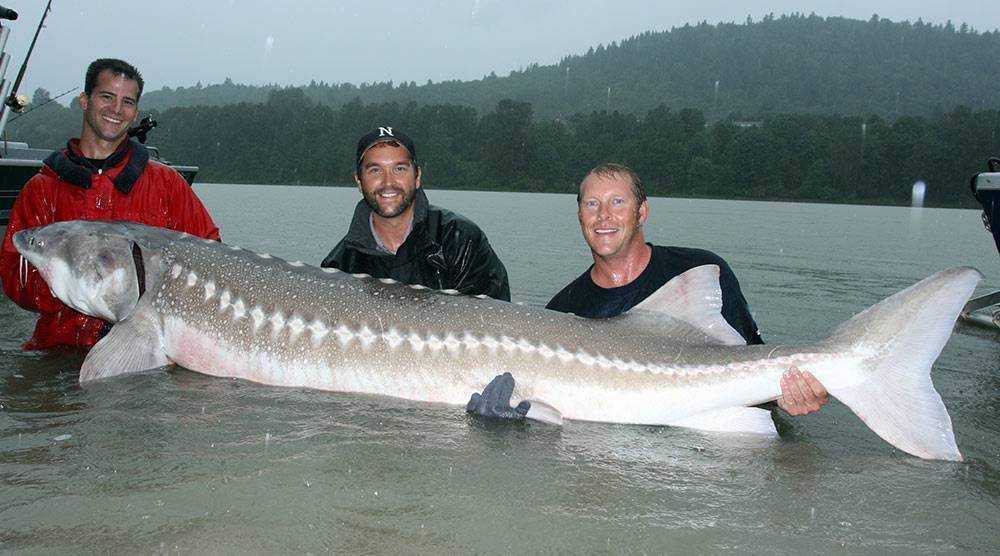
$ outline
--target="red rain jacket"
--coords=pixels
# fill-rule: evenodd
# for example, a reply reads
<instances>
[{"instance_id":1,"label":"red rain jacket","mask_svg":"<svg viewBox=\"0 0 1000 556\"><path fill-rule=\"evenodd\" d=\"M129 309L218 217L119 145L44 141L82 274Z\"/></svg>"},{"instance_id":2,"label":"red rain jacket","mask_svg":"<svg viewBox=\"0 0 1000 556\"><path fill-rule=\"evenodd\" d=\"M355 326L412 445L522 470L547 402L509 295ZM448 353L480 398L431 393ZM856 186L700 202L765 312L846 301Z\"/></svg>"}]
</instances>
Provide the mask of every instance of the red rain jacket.
<instances>
[{"instance_id":1,"label":"red rain jacket","mask_svg":"<svg viewBox=\"0 0 1000 556\"><path fill-rule=\"evenodd\" d=\"M176 170L149 158L148 151L137 141L125 141L105 165L110 167L96 173L84 162L75 138L67 148L48 157L40 171L26 183L14 204L0 251L0 280L5 294L21 307L40 313L32 338L24 344L24 349L46 349L59 346L90 348L100 339L105 324L102 320L84 315L70 308L54 297L36 269L22 260L12 243L12 235L19 230L67 220L127 220L185 232L202 237L219 240L219 231L205 208L183 177Z\"/></svg>"}]
</instances>

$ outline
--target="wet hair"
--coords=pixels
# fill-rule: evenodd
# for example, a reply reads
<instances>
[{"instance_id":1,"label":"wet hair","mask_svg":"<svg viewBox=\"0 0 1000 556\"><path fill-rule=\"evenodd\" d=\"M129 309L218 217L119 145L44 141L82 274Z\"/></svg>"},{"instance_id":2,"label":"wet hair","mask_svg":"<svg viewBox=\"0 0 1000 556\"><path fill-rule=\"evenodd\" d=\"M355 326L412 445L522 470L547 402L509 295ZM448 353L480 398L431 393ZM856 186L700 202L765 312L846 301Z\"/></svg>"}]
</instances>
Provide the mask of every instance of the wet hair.
<instances>
[{"instance_id":1,"label":"wet hair","mask_svg":"<svg viewBox=\"0 0 1000 556\"><path fill-rule=\"evenodd\" d=\"M84 94L88 97L92 94L93 90L97 83L98 77L100 73L106 70L111 72L116 76L121 75L128 79L136 82L138 86L138 95L136 101L141 95L143 90L144 82L142 76L136 68L123 60L111 58L102 58L94 61L88 66L85 76L85 81Z\"/></svg>"},{"instance_id":2,"label":"wet hair","mask_svg":"<svg viewBox=\"0 0 1000 556\"><path fill-rule=\"evenodd\" d=\"M631 184L631 190L639 206L648 199L641 179L635 171L625 165L616 163L603 163L591 170L585 177L595 176L606 178L628 178ZM580 190L578 190L577 199L577 205L581 202Z\"/></svg>"}]
</instances>

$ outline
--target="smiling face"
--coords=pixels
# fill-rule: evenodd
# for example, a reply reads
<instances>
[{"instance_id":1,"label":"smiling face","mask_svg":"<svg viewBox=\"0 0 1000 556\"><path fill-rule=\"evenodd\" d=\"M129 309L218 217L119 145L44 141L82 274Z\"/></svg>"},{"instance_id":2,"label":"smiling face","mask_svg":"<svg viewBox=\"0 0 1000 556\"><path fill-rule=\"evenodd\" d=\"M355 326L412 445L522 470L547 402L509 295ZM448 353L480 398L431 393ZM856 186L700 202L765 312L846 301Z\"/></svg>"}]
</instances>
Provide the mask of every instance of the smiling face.
<instances>
[{"instance_id":1,"label":"smiling face","mask_svg":"<svg viewBox=\"0 0 1000 556\"><path fill-rule=\"evenodd\" d=\"M117 75L109 70L104 70L98 76L96 84L89 96L84 94L79 97L80 104L84 111L84 123L80 142L97 141L116 145L124 138L138 111L139 86L137 82L121 74Z\"/></svg>"},{"instance_id":2,"label":"smiling face","mask_svg":"<svg viewBox=\"0 0 1000 556\"><path fill-rule=\"evenodd\" d=\"M373 145L363 156L356 179L366 202L377 215L383 218L395 218L410 210L417 190L420 186L420 172L414 163L408 150L397 142L393 141Z\"/></svg>"},{"instance_id":3,"label":"smiling face","mask_svg":"<svg viewBox=\"0 0 1000 556\"><path fill-rule=\"evenodd\" d=\"M627 255L637 250L641 250L645 243L642 225L648 216L648 203L644 201L640 203L634 194L631 182L626 175L603 175L591 174L586 177L581 185L578 215L583 235L594 256L609 259Z\"/></svg>"}]
</instances>

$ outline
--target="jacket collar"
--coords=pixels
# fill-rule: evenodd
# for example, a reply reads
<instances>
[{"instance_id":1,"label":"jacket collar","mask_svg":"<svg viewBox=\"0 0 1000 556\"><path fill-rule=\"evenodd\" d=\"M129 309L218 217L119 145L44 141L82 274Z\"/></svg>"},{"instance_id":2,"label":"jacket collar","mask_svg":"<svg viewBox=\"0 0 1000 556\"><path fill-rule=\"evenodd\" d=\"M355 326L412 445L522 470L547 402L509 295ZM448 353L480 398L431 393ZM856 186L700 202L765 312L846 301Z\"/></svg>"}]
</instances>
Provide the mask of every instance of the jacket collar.
<instances>
[{"instance_id":1,"label":"jacket collar","mask_svg":"<svg viewBox=\"0 0 1000 556\"><path fill-rule=\"evenodd\" d=\"M132 138L122 142L114 153L106 159L103 168L95 168L80 150L78 139L70 139L65 150L52 152L44 161L62 180L85 189L91 187L93 174L101 173L107 171L116 189L125 194L129 193L149 161L149 152L142 144Z\"/></svg>"},{"instance_id":2,"label":"jacket collar","mask_svg":"<svg viewBox=\"0 0 1000 556\"><path fill-rule=\"evenodd\" d=\"M372 211L363 198L356 206L350 227L345 238L348 244L357 249L371 254L392 255L379 249L375 239L372 233L370 221ZM428 213L429 203L422 187L416 190L413 203L414 209L413 221L410 233L403 245L409 243L410 239L419 234L426 237L427 233L425 223Z\"/></svg>"}]
</instances>

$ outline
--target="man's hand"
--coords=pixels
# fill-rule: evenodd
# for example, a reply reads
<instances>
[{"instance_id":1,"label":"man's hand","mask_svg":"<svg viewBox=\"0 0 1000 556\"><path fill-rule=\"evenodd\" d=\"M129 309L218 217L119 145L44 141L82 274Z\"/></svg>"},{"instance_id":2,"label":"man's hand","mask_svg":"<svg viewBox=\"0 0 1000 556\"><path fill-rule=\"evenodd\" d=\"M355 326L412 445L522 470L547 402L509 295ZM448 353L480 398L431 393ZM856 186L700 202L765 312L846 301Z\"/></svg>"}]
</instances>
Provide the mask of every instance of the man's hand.
<instances>
[{"instance_id":1,"label":"man's hand","mask_svg":"<svg viewBox=\"0 0 1000 556\"><path fill-rule=\"evenodd\" d=\"M501 375L497 375L485 388L482 394L473 393L466 407L467 412L490 418L513 420L523 420L531 405L527 400L521 402L514 409L510 405L510 400L515 384L511 373L507 372Z\"/></svg>"},{"instance_id":2,"label":"man's hand","mask_svg":"<svg viewBox=\"0 0 1000 556\"><path fill-rule=\"evenodd\" d=\"M817 411L828 401L828 392L814 376L808 372L800 371L796 366L792 367L782 375L780 383L782 395L777 400L778 406L789 414L794 416L803 415Z\"/></svg>"}]
</instances>

